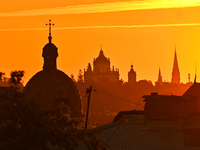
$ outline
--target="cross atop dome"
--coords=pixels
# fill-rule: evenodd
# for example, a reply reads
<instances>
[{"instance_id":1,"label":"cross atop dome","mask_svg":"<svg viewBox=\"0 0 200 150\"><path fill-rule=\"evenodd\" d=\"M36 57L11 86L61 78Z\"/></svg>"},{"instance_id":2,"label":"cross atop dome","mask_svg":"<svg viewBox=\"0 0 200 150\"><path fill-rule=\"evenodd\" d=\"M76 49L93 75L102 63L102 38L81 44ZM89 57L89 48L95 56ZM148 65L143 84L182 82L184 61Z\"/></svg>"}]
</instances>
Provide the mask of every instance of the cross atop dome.
<instances>
[{"instance_id":1,"label":"cross atop dome","mask_svg":"<svg viewBox=\"0 0 200 150\"><path fill-rule=\"evenodd\" d=\"M51 32L51 26L53 26L55 25L51 23L51 19L48 21L50 22L45 24L49 26L49 35L48 40L49 38L49 42L50 44L52 39Z\"/></svg>"}]
</instances>

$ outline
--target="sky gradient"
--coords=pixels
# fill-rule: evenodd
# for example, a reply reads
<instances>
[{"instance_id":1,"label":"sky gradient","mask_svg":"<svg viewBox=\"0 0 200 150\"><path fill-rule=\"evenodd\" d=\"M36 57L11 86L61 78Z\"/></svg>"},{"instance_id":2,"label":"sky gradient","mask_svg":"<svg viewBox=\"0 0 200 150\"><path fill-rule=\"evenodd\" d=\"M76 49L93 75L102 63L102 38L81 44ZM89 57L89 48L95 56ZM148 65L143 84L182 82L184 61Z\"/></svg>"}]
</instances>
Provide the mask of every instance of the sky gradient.
<instances>
[{"instance_id":1,"label":"sky gradient","mask_svg":"<svg viewBox=\"0 0 200 150\"><path fill-rule=\"evenodd\" d=\"M37 72L41 70L43 65L42 53L42 49L48 41L48 29L45 25L50 18L55 25L52 30L52 41L58 48L59 56L57 60L57 68L69 75L74 74L77 78L78 70L86 68L88 63L92 63L94 58L98 57L99 52L102 45L106 57L110 58L111 62L111 68L113 65L120 70L120 77L127 82L127 74L132 63L137 74L137 80L145 79L150 80L154 83L157 80L159 67L161 68L161 74L164 81L171 81L171 76L173 64L175 45L177 51L178 61L181 77L181 82L186 83L188 80L188 73L191 73L191 80L193 81L195 73L196 63L197 65L197 81L200 81L200 50L200 2L197 0L149 0L131 1L109 0L98 0L94 2L90 0L74 1L70 2L58 0L42 1L37 0L33 1L18 0L11 3L7 1L0 6L0 44L1 56L0 63L1 71L5 72L7 77L14 70L25 70L25 83Z\"/></svg>"}]
</instances>

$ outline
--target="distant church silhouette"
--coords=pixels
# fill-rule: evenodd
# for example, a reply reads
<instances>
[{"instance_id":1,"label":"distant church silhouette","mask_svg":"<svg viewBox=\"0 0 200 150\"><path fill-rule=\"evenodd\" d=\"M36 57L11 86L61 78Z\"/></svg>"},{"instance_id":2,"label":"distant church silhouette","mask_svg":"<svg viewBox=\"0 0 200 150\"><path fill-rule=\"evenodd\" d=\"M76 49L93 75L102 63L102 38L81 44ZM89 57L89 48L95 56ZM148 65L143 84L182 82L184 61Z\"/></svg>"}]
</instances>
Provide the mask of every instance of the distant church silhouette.
<instances>
[{"instance_id":1,"label":"distant church silhouette","mask_svg":"<svg viewBox=\"0 0 200 150\"><path fill-rule=\"evenodd\" d=\"M103 80L106 81L104 80L117 83L115 82L120 82L119 77L119 69L113 67L111 70L110 63L110 59L105 57L104 53L101 46L101 49L99 55L96 59L94 57L93 66L93 70L91 65L89 62L86 71L84 71L84 82L99 82ZM174 61L173 65L171 83L181 84L180 83L180 73L178 65L177 55L176 50L176 46L175 49ZM128 81L127 83L133 84L137 82L136 77L136 73L133 68L133 65L131 65L131 68L129 72L128 73ZM155 85L163 85L163 80L161 74L161 70L159 66L158 80L155 83Z\"/></svg>"},{"instance_id":2,"label":"distant church silhouette","mask_svg":"<svg viewBox=\"0 0 200 150\"><path fill-rule=\"evenodd\" d=\"M51 25L53 25L49 19L49 35L48 40L49 38L49 43L48 43L44 46L42 56L44 60L43 70L37 73L29 80L24 89L24 94L29 98L30 98L34 99L36 103L43 107L46 107L54 105L54 99L57 98L65 98L69 99L70 116L73 117L80 117L83 115L82 112L82 101L76 86L70 78L63 72L57 69L56 60L58 56L58 53L57 48L52 42L51 29Z\"/></svg>"},{"instance_id":3,"label":"distant church silhouette","mask_svg":"<svg viewBox=\"0 0 200 150\"><path fill-rule=\"evenodd\" d=\"M177 53L176 52L176 46L175 48L174 61L173 65L172 74L171 82L172 84L175 83L176 84L180 84L180 73L178 65ZM161 73L160 66L159 69L158 79L155 83L156 86L164 85L163 84Z\"/></svg>"},{"instance_id":4,"label":"distant church silhouette","mask_svg":"<svg viewBox=\"0 0 200 150\"><path fill-rule=\"evenodd\" d=\"M116 82L114 83L120 82L119 77L119 69L113 67L111 71L110 63L110 59L105 57L104 53L101 46L101 49L99 55L96 59L94 57L93 66L93 71L90 63L89 63L86 71L84 71L84 78L85 82L98 82L104 81Z\"/></svg>"},{"instance_id":5,"label":"distant church silhouette","mask_svg":"<svg viewBox=\"0 0 200 150\"><path fill-rule=\"evenodd\" d=\"M136 73L133 68L133 65L131 65L131 68L129 72L128 73L128 83L134 84L135 82L136 84Z\"/></svg>"}]
</instances>

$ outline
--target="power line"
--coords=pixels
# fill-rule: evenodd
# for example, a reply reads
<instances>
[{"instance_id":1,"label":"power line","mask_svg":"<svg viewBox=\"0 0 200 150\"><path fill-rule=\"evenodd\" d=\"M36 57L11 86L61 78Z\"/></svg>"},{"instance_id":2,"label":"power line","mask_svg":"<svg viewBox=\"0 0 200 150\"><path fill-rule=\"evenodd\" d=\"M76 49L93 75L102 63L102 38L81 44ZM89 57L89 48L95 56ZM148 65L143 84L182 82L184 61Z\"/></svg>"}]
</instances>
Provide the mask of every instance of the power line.
<instances>
[{"instance_id":1,"label":"power line","mask_svg":"<svg viewBox=\"0 0 200 150\"><path fill-rule=\"evenodd\" d=\"M115 99L115 101L121 102L120 103L130 107L132 108L133 107L120 101ZM101 95L103 94L101 94L96 91L95 91L97 94ZM109 98L113 99L111 96ZM106 95L102 95L105 96L106 96ZM108 97L109 96L107 96L107 97Z\"/></svg>"},{"instance_id":2,"label":"power line","mask_svg":"<svg viewBox=\"0 0 200 150\"><path fill-rule=\"evenodd\" d=\"M118 96L117 96L109 92L108 92L102 89L99 89L102 90L102 91L98 91L99 92L103 94L105 94L107 95L116 98L117 99L123 100L123 101L128 102L128 103L135 104L135 105L139 105L138 103L131 102L129 100L125 99ZM143 106L143 105L140 105L140 106ZM97 91L97 90L95 89ZM103 91L103 92L102 92Z\"/></svg>"},{"instance_id":3,"label":"power line","mask_svg":"<svg viewBox=\"0 0 200 150\"><path fill-rule=\"evenodd\" d=\"M134 109L135 111L136 109L139 105L142 99L142 98L141 96L140 100L137 105Z\"/></svg>"}]
</instances>

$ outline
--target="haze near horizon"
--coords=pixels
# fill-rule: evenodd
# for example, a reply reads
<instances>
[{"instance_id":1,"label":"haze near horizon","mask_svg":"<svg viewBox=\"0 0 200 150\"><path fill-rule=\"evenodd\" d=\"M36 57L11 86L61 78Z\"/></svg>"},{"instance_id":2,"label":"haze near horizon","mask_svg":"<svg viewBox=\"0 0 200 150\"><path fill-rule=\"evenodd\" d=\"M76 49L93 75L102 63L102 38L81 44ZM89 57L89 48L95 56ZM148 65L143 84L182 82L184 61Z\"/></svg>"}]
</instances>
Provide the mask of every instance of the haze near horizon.
<instances>
[{"instance_id":1,"label":"haze near horizon","mask_svg":"<svg viewBox=\"0 0 200 150\"><path fill-rule=\"evenodd\" d=\"M59 57L58 58L57 68L63 71L69 76L74 73L76 79L79 69L84 70L88 63L92 63L94 58L98 57L102 45L105 56L111 59L111 66L115 66L115 68L119 68L120 76L123 80L127 81L127 74L132 63L137 74L137 80L145 79L150 80L154 83L158 77L158 71L160 65L163 80L167 81L171 81L171 75L172 71L175 47L176 46L179 67L181 78L181 82L188 83L188 73L191 73L191 82L194 78L196 65L197 67L197 82L200 81L198 77L200 70L198 69L200 56L199 47L200 49L200 18L198 14L200 13L200 2L193 0L188 1L182 0L169 1L165 0L124 1L116 0L101 0L93 1L89 0L65 2L60 0L56 1L29 1L20 0L11 4L7 0L0 7L0 21L1 19L0 30L1 71L6 73L7 77L14 70L25 70L25 83L37 72L42 69L43 64L42 49L48 41L48 29L45 25L50 18L55 25L52 29L52 41L58 48Z\"/></svg>"}]
</instances>

